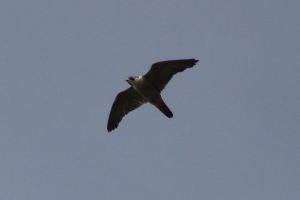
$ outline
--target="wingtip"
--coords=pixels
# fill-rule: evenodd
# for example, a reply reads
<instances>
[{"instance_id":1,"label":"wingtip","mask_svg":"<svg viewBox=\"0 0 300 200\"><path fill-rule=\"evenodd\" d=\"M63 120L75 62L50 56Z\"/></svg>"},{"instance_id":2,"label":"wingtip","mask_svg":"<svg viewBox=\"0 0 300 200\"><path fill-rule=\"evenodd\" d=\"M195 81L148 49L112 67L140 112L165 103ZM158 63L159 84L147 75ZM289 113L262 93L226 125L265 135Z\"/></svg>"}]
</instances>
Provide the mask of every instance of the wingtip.
<instances>
[{"instance_id":1,"label":"wingtip","mask_svg":"<svg viewBox=\"0 0 300 200\"><path fill-rule=\"evenodd\" d=\"M196 65L199 60L193 58L191 59L187 59L188 63L189 61L188 68L190 68Z\"/></svg>"},{"instance_id":2,"label":"wingtip","mask_svg":"<svg viewBox=\"0 0 300 200\"><path fill-rule=\"evenodd\" d=\"M112 126L113 125L108 125L107 128L108 133L109 132L113 131L116 127Z\"/></svg>"},{"instance_id":3,"label":"wingtip","mask_svg":"<svg viewBox=\"0 0 300 200\"><path fill-rule=\"evenodd\" d=\"M114 127L110 126L108 128L107 126L107 131L110 132L116 129L118 127Z\"/></svg>"},{"instance_id":4,"label":"wingtip","mask_svg":"<svg viewBox=\"0 0 300 200\"><path fill-rule=\"evenodd\" d=\"M191 59L194 63L195 64L200 60L198 60L194 58L192 59Z\"/></svg>"}]
</instances>

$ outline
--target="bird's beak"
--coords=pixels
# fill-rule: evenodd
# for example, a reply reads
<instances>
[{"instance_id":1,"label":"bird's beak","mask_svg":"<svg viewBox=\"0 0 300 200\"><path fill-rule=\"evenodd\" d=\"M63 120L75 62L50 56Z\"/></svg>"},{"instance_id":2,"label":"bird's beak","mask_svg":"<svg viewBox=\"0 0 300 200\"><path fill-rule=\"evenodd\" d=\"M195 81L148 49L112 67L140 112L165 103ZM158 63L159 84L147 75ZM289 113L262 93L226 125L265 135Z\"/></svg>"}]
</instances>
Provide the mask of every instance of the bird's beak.
<instances>
[{"instance_id":1,"label":"bird's beak","mask_svg":"<svg viewBox=\"0 0 300 200\"><path fill-rule=\"evenodd\" d=\"M129 78L126 78L127 83L129 80Z\"/></svg>"}]
</instances>

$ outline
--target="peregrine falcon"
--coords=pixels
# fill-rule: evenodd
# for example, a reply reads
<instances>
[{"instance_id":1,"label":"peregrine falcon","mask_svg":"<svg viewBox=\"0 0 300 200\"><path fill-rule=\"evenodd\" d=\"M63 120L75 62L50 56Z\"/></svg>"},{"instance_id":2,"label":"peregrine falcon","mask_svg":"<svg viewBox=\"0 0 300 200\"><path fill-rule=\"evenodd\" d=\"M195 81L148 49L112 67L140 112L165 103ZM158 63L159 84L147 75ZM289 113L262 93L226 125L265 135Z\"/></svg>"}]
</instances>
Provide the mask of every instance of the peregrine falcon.
<instances>
[{"instance_id":1,"label":"peregrine falcon","mask_svg":"<svg viewBox=\"0 0 300 200\"><path fill-rule=\"evenodd\" d=\"M176 73L181 72L188 68L191 68L199 61L194 59L184 59L180 60L174 60L164 61L158 62L153 64L150 69L145 75L141 76L132 76L127 78L126 81L132 86L127 89L119 93L116 97L111 109L108 121L107 128L108 132L109 132L117 128L120 122L125 115L142 105L149 102L156 107L165 115L170 118L172 118L173 114L167 106L163 100L160 94L167 84Z\"/></svg>"}]
</instances>

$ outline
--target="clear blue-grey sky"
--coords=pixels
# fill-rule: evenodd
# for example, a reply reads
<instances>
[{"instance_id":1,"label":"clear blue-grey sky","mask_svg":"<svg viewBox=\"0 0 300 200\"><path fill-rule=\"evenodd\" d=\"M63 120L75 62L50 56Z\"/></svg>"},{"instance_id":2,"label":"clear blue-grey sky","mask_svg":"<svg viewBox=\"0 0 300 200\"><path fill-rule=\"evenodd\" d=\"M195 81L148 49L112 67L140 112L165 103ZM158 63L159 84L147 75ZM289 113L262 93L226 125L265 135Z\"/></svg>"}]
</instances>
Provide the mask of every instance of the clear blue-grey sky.
<instances>
[{"instance_id":1,"label":"clear blue-grey sky","mask_svg":"<svg viewBox=\"0 0 300 200\"><path fill-rule=\"evenodd\" d=\"M42 199L46 200L107 199L123 200L146 199L181 199L296 200L300 198L300 0L282 1L272 0L234 1L207 0L195 1L105 1L73 1L69 0L39 1L2 0L0 4L0 130L0 200L23 200ZM165 60L195 58L199 60L196 66L174 76L162 93L163 98L174 114L171 120L151 105L147 104L125 116L117 129L109 134L106 129L107 119L116 94L130 86L124 81L128 76L145 74L154 62Z\"/></svg>"}]
</instances>

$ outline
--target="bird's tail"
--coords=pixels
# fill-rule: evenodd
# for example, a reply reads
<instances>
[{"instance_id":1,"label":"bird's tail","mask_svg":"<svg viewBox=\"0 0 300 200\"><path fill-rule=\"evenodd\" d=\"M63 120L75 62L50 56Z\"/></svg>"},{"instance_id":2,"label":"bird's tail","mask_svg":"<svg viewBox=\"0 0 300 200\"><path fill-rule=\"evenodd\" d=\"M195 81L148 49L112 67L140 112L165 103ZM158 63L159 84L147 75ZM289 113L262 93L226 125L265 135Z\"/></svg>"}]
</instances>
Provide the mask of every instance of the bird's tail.
<instances>
[{"instance_id":1,"label":"bird's tail","mask_svg":"<svg viewBox=\"0 0 300 200\"><path fill-rule=\"evenodd\" d=\"M171 111L164 102L161 98L156 102L155 106L164 114L168 117L171 118L173 117L173 113Z\"/></svg>"}]
</instances>

